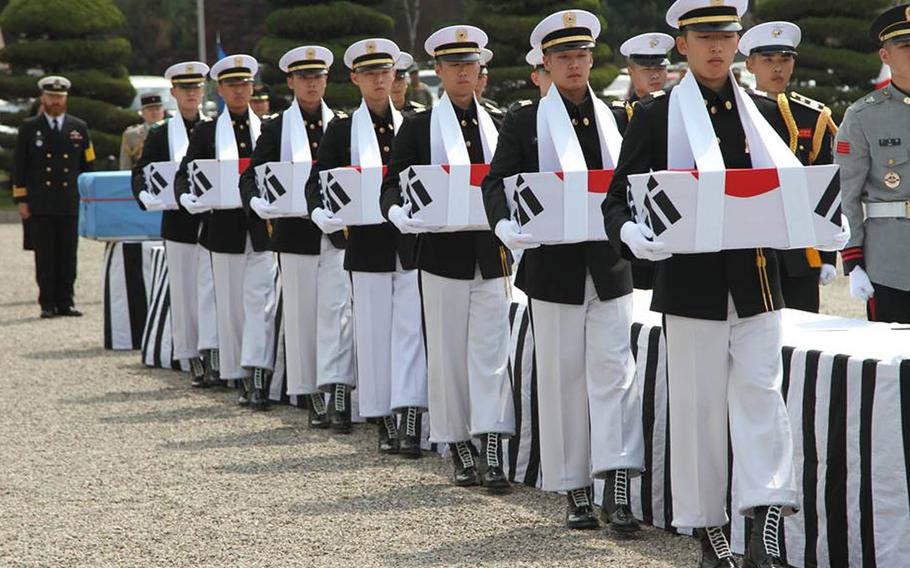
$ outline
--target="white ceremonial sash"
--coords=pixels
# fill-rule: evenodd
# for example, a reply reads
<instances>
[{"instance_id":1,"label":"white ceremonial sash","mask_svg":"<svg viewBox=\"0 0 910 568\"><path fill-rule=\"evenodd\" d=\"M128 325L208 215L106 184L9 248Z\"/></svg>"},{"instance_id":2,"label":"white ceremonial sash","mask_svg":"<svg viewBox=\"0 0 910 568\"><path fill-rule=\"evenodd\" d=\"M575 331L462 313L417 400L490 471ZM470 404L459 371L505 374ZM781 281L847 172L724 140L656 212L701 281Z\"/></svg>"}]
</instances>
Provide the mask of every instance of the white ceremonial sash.
<instances>
[{"instance_id":1,"label":"white ceremonial sash","mask_svg":"<svg viewBox=\"0 0 910 568\"><path fill-rule=\"evenodd\" d=\"M239 154L229 110L225 108L218 118L216 123L215 156L217 160L235 160L239 159ZM256 142L260 134L261 122L258 116L249 108L247 112L249 123L249 127L251 139L251 149L255 148Z\"/></svg>"},{"instance_id":2,"label":"white ceremonial sash","mask_svg":"<svg viewBox=\"0 0 910 568\"><path fill-rule=\"evenodd\" d=\"M186 153L189 142L184 122L182 117L179 113L167 121L167 127L168 141L170 161L181 162ZM201 121L202 116L200 112L199 117Z\"/></svg>"},{"instance_id":3,"label":"white ceremonial sash","mask_svg":"<svg viewBox=\"0 0 910 568\"><path fill-rule=\"evenodd\" d=\"M581 147L562 98L554 83L545 97L541 99L536 116L539 166L539 172L563 172L564 188L564 216L565 238L567 242L587 241L589 232L588 223L588 169ZM618 162L622 141L615 119L605 104L596 97L592 89L588 85L589 95L593 102L596 126L600 143L603 170L613 170Z\"/></svg>"},{"instance_id":4,"label":"white ceremonial sash","mask_svg":"<svg viewBox=\"0 0 910 568\"><path fill-rule=\"evenodd\" d=\"M447 222L450 226L464 226L469 224L471 161L457 116L448 95L444 94L437 105L432 110L430 121L431 164L449 165L448 186L449 184ZM495 151L498 139L498 134L495 125L489 115L475 99L475 103L485 163L489 163Z\"/></svg>"},{"instance_id":5,"label":"white ceremonial sash","mask_svg":"<svg viewBox=\"0 0 910 568\"><path fill-rule=\"evenodd\" d=\"M296 99L282 115L282 135L280 153L280 161L300 163L305 162L312 162L313 158L302 112ZM322 128L324 133L330 121L334 118L334 114L325 102L321 101Z\"/></svg>"},{"instance_id":6,"label":"white ceremonial sash","mask_svg":"<svg viewBox=\"0 0 910 568\"><path fill-rule=\"evenodd\" d=\"M381 218L379 195L383 177L383 166L381 154L370 112L364 99L352 116L351 133L351 166L361 166L361 186L364 209L364 217L371 218ZM393 128L396 134L403 120L400 113L389 100L393 121Z\"/></svg>"},{"instance_id":7,"label":"white ceremonial sash","mask_svg":"<svg viewBox=\"0 0 910 568\"><path fill-rule=\"evenodd\" d=\"M696 217L700 219L724 219L726 168L713 126L698 85L692 74L687 74L681 83L671 91L669 104L667 165L669 170L686 170L697 169L699 173L696 201ZM776 168L782 184L789 190L781 192L790 242L809 241L814 237L814 226L811 214L807 176L804 167L760 113L754 102L736 82L731 72L730 77L741 123L745 134L753 169ZM697 222L695 230L695 244L701 250L722 250L724 223Z\"/></svg>"}]
</instances>

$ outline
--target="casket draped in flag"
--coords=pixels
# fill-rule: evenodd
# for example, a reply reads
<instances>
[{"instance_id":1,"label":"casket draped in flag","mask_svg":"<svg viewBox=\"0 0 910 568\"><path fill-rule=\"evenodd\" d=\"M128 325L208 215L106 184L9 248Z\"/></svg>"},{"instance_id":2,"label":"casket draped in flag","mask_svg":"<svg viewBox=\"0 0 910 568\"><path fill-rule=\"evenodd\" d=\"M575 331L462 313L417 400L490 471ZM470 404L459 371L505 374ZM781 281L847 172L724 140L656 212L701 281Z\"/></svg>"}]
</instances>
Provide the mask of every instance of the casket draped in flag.
<instances>
[{"instance_id":1,"label":"casket draped in flag","mask_svg":"<svg viewBox=\"0 0 910 568\"><path fill-rule=\"evenodd\" d=\"M441 165L421 165L409 167L400 174L400 185L404 202L411 205L410 214L412 218L419 219L434 232L449 232L479 230L489 230L480 186L483 179L489 171L489 164Z\"/></svg>"},{"instance_id":2,"label":"casket draped in flag","mask_svg":"<svg viewBox=\"0 0 910 568\"><path fill-rule=\"evenodd\" d=\"M159 199L164 205L164 209L169 210L173 210L178 208L178 203L175 196L174 185L175 175L181 163L174 161L164 161L162 162L153 162L146 165L143 169L145 181L145 189L151 194Z\"/></svg>"},{"instance_id":3,"label":"casket draped in flag","mask_svg":"<svg viewBox=\"0 0 910 568\"><path fill-rule=\"evenodd\" d=\"M835 235L841 232L841 201L838 165L707 171L663 171L629 176L631 202L634 215L652 229L656 239L664 244L666 253L695 253L759 247L787 249L836 245Z\"/></svg>"},{"instance_id":4,"label":"casket draped in flag","mask_svg":"<svg viewBox=\"0 0 910 568\"><path fill-rule=\"evenodd\" d=\"M308 212L305 195L305 185L311 169L311 162L299 163L285 161L281 162L269 162L255 167L257 185L260 191L260 197L274 207L276 215L291 217L308 217Z\"/></svg>"},{"instance_id":5,"label":"casket draped in flag","mask_svg":"<svg viewBox=\"0 0 910 568\"><path fill-rule=\"evenodd\" d=\"M601 208L613 176L613 170L590 170L592 171L524 173L505 178L504 184L512 215L521 227L521 232L531 234L533 242L544 244L563 244L587 241L607 240Z\"/></svg>"},{"instance_id":6,"label":"casket draped in flag","mask_svg":"<svg viewBox=\"0 0 910 568\"><path fill-rule=\"evenodd\" d=\"M130 171L110 171L81 173L77 180L80 197L79 216L79 236L104 241L113 241L159 239L162 213L158 211L151 212L141 210L132 193Z\"/></svg>"},{"instance_id":7,"label":"casket draped in flag","mask_svg":"<svg viewBox=\"0 0 910 568\"><path fill-rule=\"evenodd\" d=\"M249 158L239 160L227 160L205 159L195 160L189 163L188 174L190 191L198 198L197 203L214 209L234 209L242 207L239 190L239 175L249 164Z\"/></svg>"},{"instance_id":8,"label":"casket draped in flag","mask_svg":"<svg viewBox=\"0 0 910 568\"><path fill-rule=\"evenodd\" d=\"M382 180L386 171L386 166L364 167L355 166L331 169L320 172L320 176L324 207L349 226L381 224L386 220L381 216L379 199Z\"/></svg>"}]
</instances>

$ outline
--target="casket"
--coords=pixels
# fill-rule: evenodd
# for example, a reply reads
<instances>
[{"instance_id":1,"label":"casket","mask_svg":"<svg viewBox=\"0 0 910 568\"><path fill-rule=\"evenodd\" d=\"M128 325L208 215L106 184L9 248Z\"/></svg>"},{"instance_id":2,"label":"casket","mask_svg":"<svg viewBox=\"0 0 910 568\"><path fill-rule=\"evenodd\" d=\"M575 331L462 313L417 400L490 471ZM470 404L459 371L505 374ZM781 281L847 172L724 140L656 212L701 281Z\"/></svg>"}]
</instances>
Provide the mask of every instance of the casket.
<instances>
[{"instance_id":1,"label":"casket","mask_svg":"<svg viewBox=\"0 0 910 568\"><path fill-rule=\"evenodd\" d=\"M190 191L197 196L197 203L212 209L236 209L242 206L239 189L239 180L240 174L249 164L249 158L238 160L201 159L190 162L188 168L188 176Z\"/></svg>"},{"instance_id":2,"label":"casket","mask_svg":"<svg viewBox=\"0 0 910 568\"><path fill-rule=\"evenodd\" d=\"M380 194L382 181L387 167L368 167L364 168L351 166L321 171L320 176L324 207L349 226L380 224L385 221L380 212Z\"/></svg>"},{"instance_id":3,"label":"casket","mask_svg":"<svg viewBox=\"0 0 910 568\"><path fill-rule=\"evenodd\" d=\"M80 196L79 233L82 237L105 241L160 239L161 212L153 212L143 211L135 200L131 188L131 171L116 171L114 172L91 172L81 174L78 179L78 187Z\"/></svg>"},{"instance_id":4,"label":"casket","mask_svg":"<svg viewBox=\"0 0 910 568\"><path fill-rule=\"evenodd\" d=\"M480 186L490 167L489 164L451 165L420 165L410 167L400 173L400 185L405 204L411 204L410 217L421 220L433 232L448 232L490 229L485 212Z\"/></svg>"},{"instance_id":5,"label":"casket","mask_svg":"<svg viewBox=\"0 0 910 568\"><path fill-rule=\"evenodd\" d=\"M311 170L311 163L297 163L289 162L269 162L255 167L257 185L260 191L260 196L273 206L277 215L289 217L308 217L308 211L305 194L305 186Z\"/></svg>"},{"instance_id":6,"label":"casket","mask_svg":"<svg viewBox=\"0 0 910 568\"><path fill-rule=\"evenodd\" d=\"M173 210L178 208L178 202L175 196L174 183L175 175L180 166L180 162L172 161L167 161L163 162L152 162L145 166L143 170L146 185L145 189L151 194L161 200L166 210Z\"/></svg>"}]
</instances>

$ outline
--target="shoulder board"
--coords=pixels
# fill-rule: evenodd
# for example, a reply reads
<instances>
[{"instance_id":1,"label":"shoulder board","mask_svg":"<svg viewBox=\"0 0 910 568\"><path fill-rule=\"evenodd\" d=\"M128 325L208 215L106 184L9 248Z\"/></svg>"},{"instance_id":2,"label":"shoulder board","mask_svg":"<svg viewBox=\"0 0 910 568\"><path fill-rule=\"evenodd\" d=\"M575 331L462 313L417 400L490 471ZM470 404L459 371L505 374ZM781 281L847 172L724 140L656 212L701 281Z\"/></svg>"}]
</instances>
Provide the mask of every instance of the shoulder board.
<instances>
[{"instance_id":1,"label":"shoulder board","mask_svg":"<svg viewBox=\"0 0 910 568\"><path fill-rule=\"evenodd\" d=\"M503 114L503 110L499 108L494 105L489 105L485 104L484 107L487 111L489 113L500 115Z\"/></svg>"},{"instance_id":2,"label":"shoulder board","mask_svg":"<svg viewBox=\"0 0 910 568\"><path fill-rule=\"evenodd\" d=\"M338 119L344 119L349 118L349 115L344 111L340 110L336 110L335 113L335 118Z\"/></svg>"},{"instance_id":3,"label":"shoulder board","mask_svg":"<svg viewBox=\"0 0 910 568\"><path fill-rule=\"evenodd\" d=\"M644 97L639 100L639 104L645 105L649 104L666 96L667 92L663 90L659 90L648 94Z\"/></svg>"},{"instance_id":4,"label":"shoulder board","mask_svg":"<svg viewBox=\"0 0 910 568\"><path fill-rule=\"evenodd\" d=\"M621 100L614 100L610 103L611 107L615 108L624 109L626 105L626 102Z\"/></svg>"},{"instance_id":5,"label":"shoulder board","mask_svg":"<svg viewBox=\"0 0 910 568\"><path fill-rule=\"evenodd\" d=\"M853 103L852 107L854 111L860 111L883 102L891 98L891 90L887 87L885 87L869 93Z\"/></svg>"},{"instance_id":6,"label":"shoulder board","mask_svg":"<svg viewBox=\"0 0 910 568\"><path fill-rule=\"evenodd\" d=\"M776 98L764 91L750 88L751 89L747 89L747 93L751 95L756 97L760 97L776 101Z\"/></svg>"},{"instance_id":7,"label":"shoulder board","mask_svg":"<svg viewBox=\"0 0 910 568\"><path fill-rule=\"evenodd\" d=\"M791 92L789 98L792 101L796 103L809 108L818 112L822 112L827 105L804 96L796 92Z\"/></svg>"},{"instance_id":8,"label":"shoulder board","mask_svg":"<svg viewBox=\"0 0 910 568\"><path fill-rule=\"evenodd\" d=\"M429 110L429 108L423 105L419 105L421 106L415 106L411 112L415 114L423 113Z\"/></svg>"},{"instance_id":9,"label":"shoulder board","mask_svg":"<svg viewBox=\"0 0 910 568\"><path fill-rule=\"evenodd\" d=\"M523 100L518 100L514 102L508 107L508 111L515 111L522 108L527 107L533 104L533 101L529 99L525 99Z\"/></svg>"},{"instance_id":10,"label":"shoulder board","mask_svg":"<svg viewBox=\"0 0 910 568\"><path fill-rule=\"evenodd\" d=\"M150 125L149 130L151 131L156 130L162 127L166 124L167 120L168 119L162 119Z\"/></svg>"},{"instance_id":11,"label":"shoulder board","mask_svg":"<svg viewBox=\"0 0 910 568\"><path fill-rule=\"evenodd\" d=\"M414 111L421 110L421 109L425 110L426 106L423 104L416 101L410 101L409 103Z\"/></svg>"}]
</instances>

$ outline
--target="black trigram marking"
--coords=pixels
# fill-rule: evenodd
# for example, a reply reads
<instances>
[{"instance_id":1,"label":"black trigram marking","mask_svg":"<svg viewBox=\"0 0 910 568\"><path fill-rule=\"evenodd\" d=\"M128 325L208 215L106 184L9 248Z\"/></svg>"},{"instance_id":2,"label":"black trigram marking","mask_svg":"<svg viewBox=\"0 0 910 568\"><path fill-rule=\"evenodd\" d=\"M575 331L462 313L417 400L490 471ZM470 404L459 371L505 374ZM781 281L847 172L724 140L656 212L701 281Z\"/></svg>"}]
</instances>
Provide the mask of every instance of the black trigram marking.
<instances>
[{"instance_id":1,"label":"black trigram marking","mask_svg":"<svg viewBox=\"0 0 910 568\"><path fill-rule=\"evenodd\" d=\"M415 172L411 170L408 177L407 189L412 205L411 213L416 213L421 209L428 206L433 200L429 193L422 182L417 176Z\"/></svg>"},{"instance_id":2,"label":"black trigram marking","mask_svg":"<svg viewBox=\"0 0 910 568\"><path fill-rule=\"evenodd\" d=\"M541 214L545 209L530 187L526 185L525 181L520 174L516 180L516 190L513 195L513 199L516 205L516 214L520 225L524 225L529 222L532 218Z\"/></svg>"},{"instance_id":3,"label":"black trigram marking","mask_svg":"<svg viewBox=\"0 0 910 568\"><path fill-rule=\"evenodd\" d=\"M267 166L264 173L264 180L266 188L266 198L269 203L274 203L277 199L286 194L286 189L280 181L277 176L273 174L269 166Z\"/></svg>"},{"instance_id":4,"label":"black trigram marking","mask_svg":"<svg viewBox=\"0 0 910 568\"><path fill-rule=\"evenodd\" d=\"M201 196L212 189L213 185L200 168L195 168L193 175L193 187L195 195Z\"/></svg>"},{"instance_id":5,"label":"black trigram marking","mask_svg":"<svg viewBox=\"0 0 910 568\"><path fill-rule=\"evenodd\" d=\"M159 172L156 169L152 168L151 183L151 193L154 195L159 195L163 191L169 187L169 184L165 177Z\"/></svg>"},{"instance_id":6,"label":"black trigram marking","mask_svg":"<svg viewBox=\"0 0 910 568\"><path fill-rule=\"evenodd\" d=\"M840 186L839 171L834 174L825 191L819 201L814 211L816 214L826 219L839 226L841 215L841 202L838 198L840 195Z\"/></svg>"},{"instance_id":7,"label":"black trigram marking","mask_svg":"<svg viewBox=\"0 0 910 568\"><path fill-rule=\"evenodd\" d=\"M671 226L681 219L681 215L668 196L665 192L659 189L659 183L654 176L650 176L647 184L648 192L645 197L645 201L644 206L648 213L649 223L656 236L667 230L668 227L657 213L659 211L670 226Z\"/></svg>"},{"instance_id":8,"label":"black trigram marking","mask_svg":"<svg viewBox=\"0 0 910 568\"><path fill-rule=\"evenodd\" d=\"M343 206L349 204L351 200L350 196L346 193L340 185L331 174L328 174L326 181L327 188L324 194L324 199L326 204L333 213L337 213Z\"/></svg>"}]
</instances>

